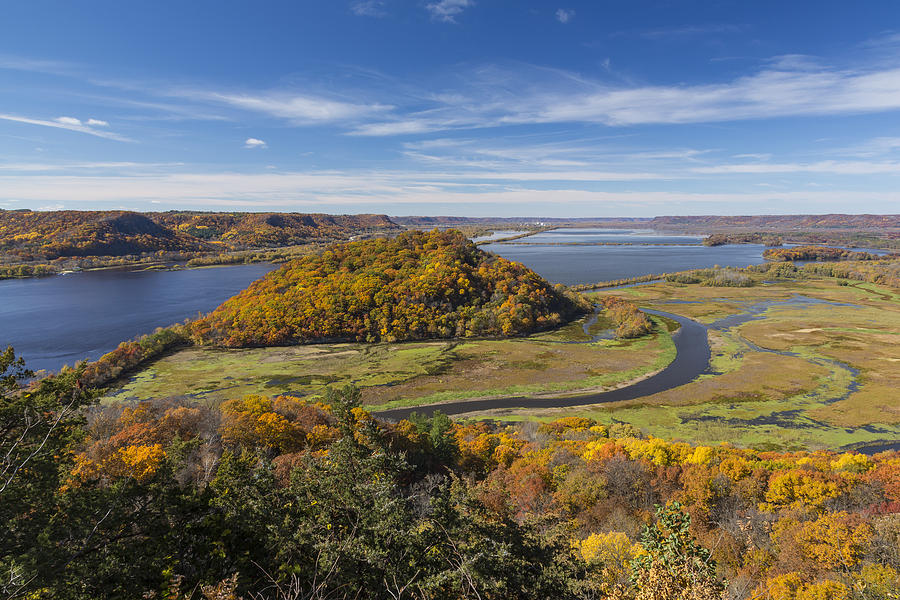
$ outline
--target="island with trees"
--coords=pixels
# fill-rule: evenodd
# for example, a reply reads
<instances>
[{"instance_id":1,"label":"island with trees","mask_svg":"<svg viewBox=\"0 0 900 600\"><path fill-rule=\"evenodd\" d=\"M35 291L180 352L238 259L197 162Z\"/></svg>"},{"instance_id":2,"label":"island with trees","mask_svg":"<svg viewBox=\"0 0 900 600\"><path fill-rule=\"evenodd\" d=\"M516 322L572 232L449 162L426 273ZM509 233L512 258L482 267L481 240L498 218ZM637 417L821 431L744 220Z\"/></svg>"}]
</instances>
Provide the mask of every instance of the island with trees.
<instances>
[{"instance_id":1,"label":"island with trees","mask_svg":"<svg viewBox=\"0 0 900 600\"><path fill-rule=\"evenodd\" d=\"M389 341L478 336L517 335L555 327L588 310L588 303L551 285L523 265L483 252L457 231L430 232L409 232L390 238L336 245L321 253L294 260L262 278L192 325L192 334L201 345L213 343L231 347L273 345L319 341Z\"/></svg>"}]
</instances>

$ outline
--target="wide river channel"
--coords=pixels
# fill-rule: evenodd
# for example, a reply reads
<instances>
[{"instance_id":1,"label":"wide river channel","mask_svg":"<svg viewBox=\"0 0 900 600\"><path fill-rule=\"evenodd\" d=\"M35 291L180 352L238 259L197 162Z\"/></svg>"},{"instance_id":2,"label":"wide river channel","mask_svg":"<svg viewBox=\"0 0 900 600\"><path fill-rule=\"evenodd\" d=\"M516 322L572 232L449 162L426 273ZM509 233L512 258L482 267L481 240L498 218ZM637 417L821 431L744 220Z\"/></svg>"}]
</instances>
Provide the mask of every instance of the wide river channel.
<instances>
[{"instance_id":1,"label":"wide river channel","mask_svg":"<svg viewBox=\"0 0 900 600\"><path fill-rule=\"evenodd\" d=\"M33 370L55 370L83 359L95 359L114 348L121 342L211 310L274 267L268 264L247 265L170 271L142 271L104 270L44 278L0 281L0 349L11 345ZM762 262L763 245L702 246L700 237L663 235L656 232L636 230L564 229L545 232L507 244L487 244L481 248L527 265L554 283L573 284L594 282L718 265L740 267Z\"/></svg>"},{"instance_id":2,"label":"wide river channel","mask_svg":"<svg viewBox=\"0 0 900 600\"><path fill-rule=\"evenodd\" d=\"M73 365L81 359L95 359L114 348L121 342L211 310L273 268L271 264L246 265L167 271L142 271L102 270L41 278L0 281L0 350L11 345L19 356L24 357L30 369L58 370L64 364Z\"/></svg>"}]
</instances>

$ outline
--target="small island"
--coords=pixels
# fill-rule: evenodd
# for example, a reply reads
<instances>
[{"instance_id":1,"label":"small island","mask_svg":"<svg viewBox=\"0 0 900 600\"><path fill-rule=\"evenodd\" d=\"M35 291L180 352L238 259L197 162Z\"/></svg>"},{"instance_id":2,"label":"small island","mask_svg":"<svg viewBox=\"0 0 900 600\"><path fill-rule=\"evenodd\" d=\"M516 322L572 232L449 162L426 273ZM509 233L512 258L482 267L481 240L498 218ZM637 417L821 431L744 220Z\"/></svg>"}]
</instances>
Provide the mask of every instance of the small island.
<instances>
[{"instance_id":1,"label":"small island","mask_svg":"<svg viewBox=\"0 0 900 600\"><path fill-rule=\"evenodd\" d=\"M480 250L459 231L406 232L396 237L334 245L322 253L302 257L265 276L191 326L192 337L200 344L214 344L232 347L277 345L331 341L396 341L440 338L520 335L554 327L590 310L588 302L553 286L525 266Z\"/></svg>"}]
</instances>

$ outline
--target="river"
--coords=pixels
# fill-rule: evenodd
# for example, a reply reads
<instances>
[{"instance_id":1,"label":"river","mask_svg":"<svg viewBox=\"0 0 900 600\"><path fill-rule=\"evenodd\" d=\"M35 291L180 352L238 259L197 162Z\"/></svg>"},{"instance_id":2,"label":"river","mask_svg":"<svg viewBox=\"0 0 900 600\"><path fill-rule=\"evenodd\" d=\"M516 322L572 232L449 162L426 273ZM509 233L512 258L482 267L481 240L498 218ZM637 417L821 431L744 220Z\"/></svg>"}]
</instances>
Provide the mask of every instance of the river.
<instances>
[{"instance_id":1,"label":"river","mask_svg":"<svg viewBox=\"0 0 900 600\"><path fill-rule=\"evenodd\" d=\"M675 314L646 309L648 313L669 318L679 323L680 327L672 336L677 352L676 357L667 367L655 374L630 385L606 391L573 394L566 397L552 396L523 396L470 400L388 410L377 413L378 417L395 420L408 418L411 413L430 414L438 410L448 415L499 409L528 408L556 408L630 400L650 395L689 383L709 368L710 352L706 327L691 319Z\"/></svg>"},{"instance_id":2,"label":"river","mask_svg":"<svg viewBox=\"0 0 900 600\"><path fill-rule=\"evenodd\" d=\"M703 238L699 236L666 235L644 230L561 229L544 232L509 243L486 244L480 247L509 259L525 264L550 281L570 285L600 282L675 271L720 266L743 267L764 262L762 255L765 246L758 244L727 245L708 247L701 244Z\"/></svg>"},{"instance_id":3,"label":"river","mask_svg":"<svg viewBox=\"0 0 900 600\"><path fill-rule=\"evenodd\" d=\"M57 370L64 364L72 365L83 359L95 359L114 348L121 342L211 310L276 266L262 263L234 266L168 271L145 271L101 270L49 277L0 281L0 350L11 344L31 369Z\"/></svg>"}]
</instances>

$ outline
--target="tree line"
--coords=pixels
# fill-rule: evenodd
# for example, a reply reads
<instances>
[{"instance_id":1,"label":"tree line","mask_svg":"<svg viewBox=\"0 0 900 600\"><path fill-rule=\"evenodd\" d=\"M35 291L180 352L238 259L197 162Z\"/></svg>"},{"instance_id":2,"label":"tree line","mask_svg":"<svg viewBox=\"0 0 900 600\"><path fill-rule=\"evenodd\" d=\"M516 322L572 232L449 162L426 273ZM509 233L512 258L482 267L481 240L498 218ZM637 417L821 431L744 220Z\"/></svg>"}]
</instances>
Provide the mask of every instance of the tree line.
<instances>
[{"instance_id":1,"label":"tree line","mask_svg":"<svg viewBox=\"0 0 900 600\"><path fill-rule=\"evenodd\" d=\"M772 261L803 261L808 260L829 261L855 260L853 261L876 260L883 257L875 254L825 246L798 246L791 248L769 248L763 251L763 258Z\"/></svg>"}]
</instances>

